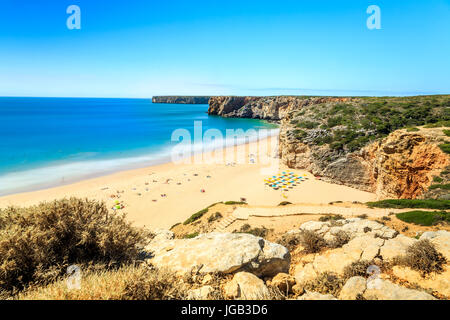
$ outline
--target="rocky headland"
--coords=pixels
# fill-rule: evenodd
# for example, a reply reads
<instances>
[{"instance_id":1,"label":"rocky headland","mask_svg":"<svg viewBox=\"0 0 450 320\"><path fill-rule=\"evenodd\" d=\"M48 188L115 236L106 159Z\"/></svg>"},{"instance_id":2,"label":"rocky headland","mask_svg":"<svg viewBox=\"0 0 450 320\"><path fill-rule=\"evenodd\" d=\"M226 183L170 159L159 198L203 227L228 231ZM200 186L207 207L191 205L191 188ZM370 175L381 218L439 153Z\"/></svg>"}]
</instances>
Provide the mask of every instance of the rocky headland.
<instances>
[{"instance_id":1,"label":"rocky headland","mask_svg":"<svg viewBox=\"0 0 450 320\"><path fill-rule=\"evenodd\" d=\"M416 198L424 196L436 177L443 175L440 179L448 180L445 175L450 164L448 149L449 138L443 129L450 122L450 96L390 97L371 98L355 97L294 97L290 96L266 97L227 97L222 96L210 98L208 114L226 117L251 118L278 121L280 125L279 146L279 157L289 168L306 169L324 180L376 193L379 198ZM432 198L448 199L448 191L444 189L432 192Z\"/></svg>"},{"instance_id":2,"label":"rocky headland","mask_svg":"<svg viewBox=\"0 0 450 320\"><path fill-rule=\"evenodd\" d=\"M208 102L210 98L209 96L156 96L152 97L152 102L155 103L159 103L178 104L208 104Z\"/></svg>"}]
</instances>

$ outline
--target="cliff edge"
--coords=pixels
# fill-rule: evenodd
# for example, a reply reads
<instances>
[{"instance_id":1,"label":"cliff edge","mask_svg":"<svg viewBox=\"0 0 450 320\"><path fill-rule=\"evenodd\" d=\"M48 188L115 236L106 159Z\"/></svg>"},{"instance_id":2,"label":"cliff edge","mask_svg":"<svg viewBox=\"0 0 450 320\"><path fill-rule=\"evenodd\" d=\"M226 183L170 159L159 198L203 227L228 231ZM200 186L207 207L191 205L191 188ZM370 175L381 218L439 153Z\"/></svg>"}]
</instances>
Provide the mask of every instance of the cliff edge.
<instances>
[{"instance_id":1,"label":"cliff edge","mask_svg":"<svg viewBox=\"0 0 450 320\"><path fill-rule=\"evenodd\" d=\"M325 180L376 193L379 198L418 198L425 194L435 178L447 170L450 163L449 156L441 146L449 144L449 138L443 129L450 124L450 95L436 96L396 97L319 97L293 96L251 97L210 97L208 114L226 117L255 118L280 122L279 155L283 163L292 168L306 169ZM446 188L432 194L434 198L448 198L448 192Z\"/></svg>"}]
</instances>

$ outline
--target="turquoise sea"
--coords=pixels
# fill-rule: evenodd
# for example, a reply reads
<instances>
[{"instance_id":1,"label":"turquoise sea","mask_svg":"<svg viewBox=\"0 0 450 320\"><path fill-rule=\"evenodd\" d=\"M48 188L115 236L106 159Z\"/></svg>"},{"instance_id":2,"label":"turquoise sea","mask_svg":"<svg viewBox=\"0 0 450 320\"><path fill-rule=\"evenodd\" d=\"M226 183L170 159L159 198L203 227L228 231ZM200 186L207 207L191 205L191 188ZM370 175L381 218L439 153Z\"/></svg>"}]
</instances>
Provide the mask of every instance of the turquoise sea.
<instances>
[{"instance_id":1,"label":"turquoise sea","mask_svg":"<svg viewBox=\"0 0 450 320\"><path fill-rule=\"evenodd\" d=\"M227 129L241 129L245 131L252 128L264 134L274 134L277 129L272 125L260 120L223 118L206 114L209 105L165 104L153 104L150 99L59 98L31 98L1 97L0 102L0 195L33 190L70 183L79 180L127 169L142 167L170 161L171 149L180 142L170 140L175 129L187 129L194 138L194 121L201 121L202 131L214 128L225 134ZM196 152L206 151L210 146L204 144L199 147L193 145L192 150ZM230 144L225 138L223 143ZM241 143L246 140L243 136Z\"/></svg>"}]
</instances>

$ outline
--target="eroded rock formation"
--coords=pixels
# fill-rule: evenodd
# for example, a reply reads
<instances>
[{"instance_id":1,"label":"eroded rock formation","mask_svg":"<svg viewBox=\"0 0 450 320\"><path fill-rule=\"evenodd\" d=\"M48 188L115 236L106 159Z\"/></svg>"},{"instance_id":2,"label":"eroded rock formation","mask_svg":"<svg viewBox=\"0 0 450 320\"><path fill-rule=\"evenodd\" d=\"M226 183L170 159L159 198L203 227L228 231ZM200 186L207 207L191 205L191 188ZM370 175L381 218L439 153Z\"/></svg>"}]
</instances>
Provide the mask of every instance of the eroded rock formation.
<instances>
[{"instance_id":1,"label":"eroded rock formation","mask_svg":"<svg viewBox=\"0 0 450 320\"><path fill-rule=\"evenodd\" d=\"M440 129L392 130L392 127L401 127L409 123L418 123L425 122L424 118L432 121L447 120L450 97L444 96L439 104L434 102L435 107L429 107L432 103L425 97L395 98L309 97L280 96L276 97L222 97L210 98L208 114L226 117L236 117L253 118L278 121L280 125L279 144L279 155L283 163L292 168L305 169L327 181L353 187L362 190L376 193L379 198L417 198L423 196L433 181L433 176L437 175L450 165L450 157L437 146L441 143L449 140ZM434 198L440 198L446 195L439 194Z\"/></svg>"}]
</instances>

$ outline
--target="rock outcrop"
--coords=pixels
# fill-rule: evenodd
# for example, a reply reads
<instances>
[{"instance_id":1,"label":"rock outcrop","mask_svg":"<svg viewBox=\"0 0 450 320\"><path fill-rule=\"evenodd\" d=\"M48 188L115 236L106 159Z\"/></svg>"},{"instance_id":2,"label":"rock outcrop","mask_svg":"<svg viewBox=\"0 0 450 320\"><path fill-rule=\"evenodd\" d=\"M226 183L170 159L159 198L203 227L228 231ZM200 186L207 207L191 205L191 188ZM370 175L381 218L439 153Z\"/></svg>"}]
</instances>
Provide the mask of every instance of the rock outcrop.
<instances>
[{"instance_id":1,"label":"rock outcrop","mask_svg":"<svg viewBox=\"0 0 450 320\"><path fill-rule=\"evenodd\" d=\"M214 272L231 273L241 271L248 271L258 276L273 276L279 273L288 271L290 263L290 255L288 250L282 246L249 234L233 233L216 233L202 234L192 239L171 239L170 233L165 232L161 234L158 234L146 248L146 250L150 255L148 262L159 268L167 268L179 273L185 273L189 272L195 267L199 273L210 273Z\"/></svg>"},{"instance_id":2,"label":"rock outcrop","mask_svg":"<svg viewBox=\"0 0 450 320\"><path fill-rule=\"evenodd\" d=\"M252 118L279 121L281 125L279 139L279 155L283 163L291 168L306 169L324 180L353 187L362 190L376 193L379 198L417 198L424 194L432 182L433 176L440 173L445 167L450 165L450 157L437 146L444 140L448 140L441 129L401 130L395 131L390 127L403 127L397 122L408 124L412 116L416 122L424 121L425 114L432 121L446 120L448 116L445 110L450 104L450 97L443 96L440 104L435 104L434 111L430 106L431 102L419 97L389 98L316 97L286 96L256 97L219 96L210 98L208 114L226 117ZM447 192L436 197L449 197ZM409 103L408 107L402 107Z\"/></svg>"},{"instance_id":3,"label":"rock outcrop","mask_svg":"<svg viewBox=\"0 0 450 320\"><path fill-rule=\"evenodd\" d=\"M437 174L450 164L450 158L438 146L441 136L436 134L436 130L425 130L420 133L398 130L388 136L365 147L358 151L349 153L330 161L323 160L330 154L329 146L311 145L300 142L294 142L286 138L281 131L280 136L280 157L289 167L306 169L328 181L353 187L362 190L376 193L379 198L418 198L428 189L433 180L433 176Z\"/></svg>"},{"instance_id":4,"label":"rock outcrop","mask_svg":"<svg viewBox=\"0 0 450 320\"><path fill-rule=\"evenodd\" d=\"M383 273L377 265L390 265L396 262L394 258L406 255L408 248L419 240L406 237L379 223L359 218L354 218L327 222L310 221L301 225L299 229L312 231L326 238L341 232L348 232L351 240L340 248L328 250L322 253L310 254L303 257L299 262L292 266L292 272L296 281L296 286L303 287L308 283L313 282L323 273L330 273L335 274L339 277L345 277L347 268L357 263L364 265L372 264L367 270L358 270L367 277L355 276L348 278L339 294L339 299L344 300L364 299L395 300L427 300L435 298L423 289L434 292L445 297L450 297L450 282L449 274L450 270L446 267L443 272L430 274L425 276L419 272L404 266L394 265L392 269L392 275L404 283L408 283L413 287L422 289L410 289L392 282L391 276ZM427 239L431 241L442 255L448 259L450 252L450 232L443 230L426 232L421 236L420 240ZM372 277L368 277L371 266L373 271L379 271Z\"/></svg>"},{"instance_id":5,"label":"rock outcrop","mask_svg":"<svg viewBox=\"0 0 450 320\"><path fill-rule=\"evenodd\" d=\"M255 300L268 298L270 294L268 289L262 280L250 273L246 272L239 272L234 275L232 280L225 285L224 290L225 296L228 298L234 299Z\"/></svg>"},{"instance_id":6,"label":"rock outcrop","mask_svg":"<svg viewBox=\"0 0 450 320\"><path fill-rule=\"evenodd\" d=\"M156 96L152 97L152 102L155 103L179 104L208 104L210 97L208 96Z\"/></svg>"}]
</instances>

